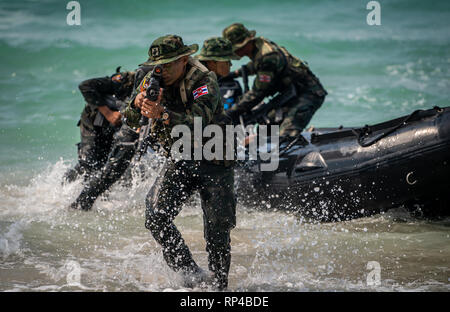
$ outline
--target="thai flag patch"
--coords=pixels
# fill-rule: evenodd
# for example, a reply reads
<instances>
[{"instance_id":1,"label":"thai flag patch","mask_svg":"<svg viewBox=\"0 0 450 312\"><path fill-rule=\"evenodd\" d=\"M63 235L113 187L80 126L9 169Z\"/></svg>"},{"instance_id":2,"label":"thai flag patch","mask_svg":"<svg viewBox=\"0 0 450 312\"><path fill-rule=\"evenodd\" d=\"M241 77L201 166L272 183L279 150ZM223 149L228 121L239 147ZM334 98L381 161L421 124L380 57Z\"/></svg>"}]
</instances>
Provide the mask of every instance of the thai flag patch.
<instances>
[{"instance_id":1,"label":"thai flag patch","mask_svg":"<svg viewBox=\"0 0 450 312\"><path fill-rule=\"evenodd\" d=\"M208 90L207 85L203 85L205 86L202 86L193 91L194 100L201 96L208 94Z\"/></svg>"},{"instance_id":2,"label":"thai flag patch","mask_svg":"<svg viewBox=\"0 0 450 312\"><path fill-rule=\"evenodd\" d=\"M264 82L269 83L271 81L271 77L269 75L261 74L259 76L259 80L260 82Z\"/></svg>"}]
</instances>

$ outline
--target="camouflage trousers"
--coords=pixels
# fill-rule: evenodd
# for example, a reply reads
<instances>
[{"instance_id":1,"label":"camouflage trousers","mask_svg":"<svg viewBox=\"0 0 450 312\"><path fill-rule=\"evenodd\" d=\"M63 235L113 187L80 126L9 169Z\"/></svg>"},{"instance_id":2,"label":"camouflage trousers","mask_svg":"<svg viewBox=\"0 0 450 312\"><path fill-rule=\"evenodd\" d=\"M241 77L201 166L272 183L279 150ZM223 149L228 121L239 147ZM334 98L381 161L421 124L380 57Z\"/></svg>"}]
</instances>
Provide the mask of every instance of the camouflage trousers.
<instances>
[{"instance_id":1,"label":"camouflage trousers","mask_svg":"<svg viewBox=\"0 0 450 312\"><path fill-rule=\"evenodd\" d=\"M106 162L113 143L113 137L115 130L113 127L95 127L94 129L90 129L81 123L80 126L80 130L81 142L77 144L78 148L78 162L75 167L67 171L64 176L65 181L72 182L81 175L85 175L85 180L87 180L99 170Z\"/></svg>"},{"instance_id":2,"label":"camouflage trousers","mask_svg":"<svg viewBox=\"0 0 450 312\"><path fill-rule=\"evenodd\" d=\"M156 241L162 246L164 259L173 270L186 273L195 272L198 268L185 242L173 221L180 211L184 202L197 190L200 192L203 213L204 235L208 257L209 269L214 273L216 286L220 289L226 289L228 282L228 275L231 258L230 231L236 225L236 199L234 189L234 173L233 168L209 163L193 161L181 161L176 163L170 162L165 173L160 175L147 195L146 204L146 220L145 225L151 232Z\"/></svg>"},{"instance_id":3,"label":"camouflage trousers","mask_svg":"<svg viewBox=\"0 0 450 312\"><path fill-rule=\"evenodd\" d=\"M124 123L121 128L114 134L114 138L111 149L104 165L88 182L84 187L82 191L76 200L72 205L73 208L80 208L84 210L89 210L92 206L98 196L99 196L111 187L126 171L136 150L136 141L139 135L135 132Z\"/></svg>"},{"instance_id":4,"label":"camouflage trousers","mask_svg":"<svg viewBox=\"0 0 450 312\"><path fill-rule=\"evenodd\" d=\"M280 125L280 136L296 136L302 132L309 123L315 113L321 106L326 96L320 96L309 93L305 93L292 100L285 106L281 108L282 116L282 121ZM276 113L275 111L270 111L268 115L269 119L274 120Z\"/></svg>"}]
</instances>

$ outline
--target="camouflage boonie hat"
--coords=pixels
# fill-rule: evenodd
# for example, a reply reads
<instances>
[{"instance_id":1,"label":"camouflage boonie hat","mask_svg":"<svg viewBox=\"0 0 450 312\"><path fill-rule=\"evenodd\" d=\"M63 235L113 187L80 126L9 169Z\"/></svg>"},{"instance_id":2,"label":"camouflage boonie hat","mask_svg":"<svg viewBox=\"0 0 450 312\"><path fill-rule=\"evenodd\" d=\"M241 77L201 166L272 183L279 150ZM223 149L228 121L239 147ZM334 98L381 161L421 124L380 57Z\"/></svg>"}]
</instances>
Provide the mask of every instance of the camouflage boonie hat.
<instances>
[{"instance_id":1,"label":"camouflage boonie hat","mask_svg":"<svg viewBox=\"0 0 450 312\"><path fill-rule=\"evenodd\" d=\"M203 46L199 54L195 56L198 60L203 61L225 61L236 60L240 58L232 52L232 45L230 41L224 38L220 37L212 37L204 41Z\"/></svg>"},{"instance_id":2,"label":"camouflage boonie hat","mask_svg":"<svg viewBox=\"0 0 450 312\"><path fill-rule=\"evenodd\" d=\"M190 55L198 51L198 45L194 44L187 46L184 44L182 38L176 35L166 35L156 39L151 45L148 52L149 58L147 61L139 65L157 65L169 63L187 55Z\"/></svg>"},{"instance_id":3,"label":"camouflage boonie hat","mask_svg":"<svg viewBox=\"0 0 450 312\"><path fill-rule=\"evenodd\" d=\"M249 31L242 23L235 23L225 28L222 33L223 37L227 39L232 42L233 48L233 52L239 49L247 44L250 40L254 39L256 33L257 32L253 30Z\"/></svg>"}]
</instances>

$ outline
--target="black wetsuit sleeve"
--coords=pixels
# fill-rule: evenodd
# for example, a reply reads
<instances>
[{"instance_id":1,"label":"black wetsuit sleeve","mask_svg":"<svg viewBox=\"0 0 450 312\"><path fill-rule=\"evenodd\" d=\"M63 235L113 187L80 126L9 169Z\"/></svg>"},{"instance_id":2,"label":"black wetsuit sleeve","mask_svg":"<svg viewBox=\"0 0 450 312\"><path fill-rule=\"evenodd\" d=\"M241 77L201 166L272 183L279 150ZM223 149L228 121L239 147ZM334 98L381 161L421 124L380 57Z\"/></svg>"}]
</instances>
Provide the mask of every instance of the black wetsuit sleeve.
<instances>
[{"instance_id":1,"label":"black wetsuit sleeve","mask_svg":"<svg viewBox=\"0 0 450 312\"><path fill-rule=\"evenodd\" d=\"M117 91L117 87L115 82L109 77L104 77L100 78L95 78L89 79L84 81L79 84L79 88L86 102L91 105L96 106L103 106L107 105L105 98L106 95L113 95Z\"/></svg>"}]
</instances>

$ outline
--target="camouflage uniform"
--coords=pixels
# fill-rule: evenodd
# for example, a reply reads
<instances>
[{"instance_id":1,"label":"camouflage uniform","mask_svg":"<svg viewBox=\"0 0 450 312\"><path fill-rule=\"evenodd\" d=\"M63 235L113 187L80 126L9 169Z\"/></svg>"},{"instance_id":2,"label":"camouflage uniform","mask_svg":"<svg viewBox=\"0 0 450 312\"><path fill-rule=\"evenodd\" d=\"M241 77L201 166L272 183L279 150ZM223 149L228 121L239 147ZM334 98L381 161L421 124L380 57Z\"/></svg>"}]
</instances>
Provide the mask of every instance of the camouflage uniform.
<instances>
[{"instance_id":1,"label":"camouflage uniform","mask_svg":"<svg viewBox=\"0 0 450 312\"><path fill-rule=\"evenodd\" d=\"M136 150L138 134L125 123L123 123L119 130L115 133L111 145L113 147L108 150L107 159L100 171L89 180L77 198L71 205L72 208L79 208L85 210L89 210L99 196L111 187L126 171ZM146 74L150 71L152 67L146 66L140 66L135 72L133 91L131 97L133 100L139 89L139 84Z\"/></svg>"},{"instance_id":2,"label":"camouflage uniform","mask_svg":"<svg viewBox=\"0 0 450 312\"><path fill-rule=\"evenodd\" d=\"M173 270L182 272L187 275L201 271L194 260L180 233L173 222L183 204L195 190L200 190L204 220L204 230L210 270L214 273L216 286L221 289L227 288L230 259L230 231L235 225L235 212L234 175L232 166L223 161L187 160L176 161L169 159L165 173L160 176L149 192L146 201L146 220L145 225L151 232L154 238L163 248L164 259ZM203 126L211 124L223 124L226 117L220 98L215 74L209 71L198 61L189 57L184 77L174 85L164 88L161 102L169 116L169 125L158 119L152 121L151 135L168 152L174 142L169 133L175 125L186 125L193 130L194 117L201 117ZM149 59L146 64L151 65L165 64L174 61L183 56L195 53L199 49L197 45L185 46L180 36L168 35L154 40L149 50ZM125 113L127 124L136 130L139 126L140 113L133 107L133 100ZM193 96L198 89L206 86L208 93L200 96ZM147 77L142 82L143 86L147 80Z\"/></svg>"},{"instance_id":3,"label":"camouflage uniform","mask_svg":"<svg viewBox=\"0 0 450 312\"><path fill-rule=\"evenodd\" d=\"M207 61L229 62L240 58L232 52L232 45L230 41L221 37L213 37L204 41L200 54L199 54L194 57L200 60L206 67ZM226 76L228 77L218 77L218 82L225 111L226 110L230 109L238 100L242 95L242 89L238 81L234 80L232 77Z\"/></svg>"},{"instance_id":4,"label":"camouflage uniform","mask_svg":"<svg viewBox=\"0 0 450 312\"><path fill-rule=\"evenodd\" d=\"M255 31L249 31L241 23L235 23L224 29L223 36L232 42L234 51L245 46L249 41L253 40L255 48L251 57L251 61L247 65L249 75L256 75L252 89L244 94L239 103L232 108L230 113L233 117L249 111L266 97L273 95L278 92L282 93L289 88L290 85L294 84L297 96L291 99L281 107L282 115L280 129L280 136L286 135L295 136L300 133L308 124L316 110L321 106L327 93L316 76L312 73L307 64L296 57L291 55L284 47L280 47L273 42L262 37L255 37ZM276 114L273 110L269 115L273 121Z\"/></svg>"},{"instance_id":5,"label":"camouflage uniform","mask_svg":"<svg viewBox=\"0 0 450 312\"><path fill-rule=\"evenodd\" d=\"M78 126L80 127L81 141L78 145L78 162L76 166L65 174L64 179L69 182L74 181L80 174L86 174L86 180L104 165L112 146L113 136L118 129L109 123L103 115L98 111L98 107L102 106L106 106L114 111L120 111L125 109L126 105L125 101L132 92L135 72L118 72L118 67L117 73L109 77L95 78L83 81L79 86L80 91L86 101L86 105L82 113Z\"/></svg>"}]
</instances>

